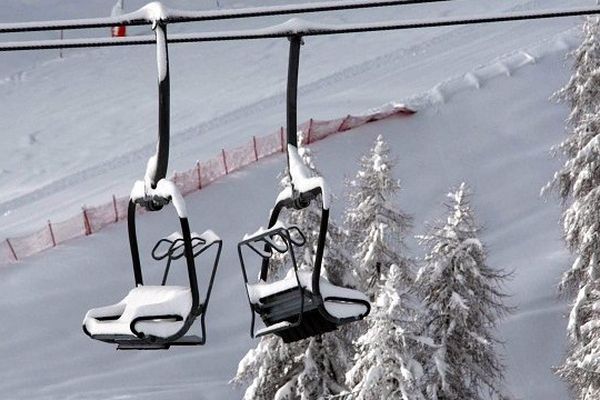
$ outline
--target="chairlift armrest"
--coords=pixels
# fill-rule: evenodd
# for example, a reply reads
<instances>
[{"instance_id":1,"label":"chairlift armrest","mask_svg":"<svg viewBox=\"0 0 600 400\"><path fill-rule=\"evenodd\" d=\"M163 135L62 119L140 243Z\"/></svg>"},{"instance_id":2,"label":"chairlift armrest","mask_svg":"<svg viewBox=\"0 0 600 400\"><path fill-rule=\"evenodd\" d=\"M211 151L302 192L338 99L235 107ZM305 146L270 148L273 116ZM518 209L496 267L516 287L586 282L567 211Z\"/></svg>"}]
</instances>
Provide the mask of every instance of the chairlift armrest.
<instances>
[{"instance_id":1,"label":"chairlift armrest","mask_svg":"<svg viewBox=\"0 0 600 400\"><path fill-rule=\"evenodd\" d=\"M297 243L291 239L289 229L294 228L298 231L300 230L296 227L287 228L282 223L278 222L275 226L269 229L259 229L254 235L245 235L243 240L238 244L238 247L247 246L261 257L264 259L272 257L272 253L271 249L275 249L278 253L284 253L289 250L288 246L288 242ZM277 244L274 239L278 236L283 240L283 244ZM263 249L259 248L263 245Z\"/></svg>"},{"instance_id":2,"label":"chairlift armrest","mask_svg":"<svg viewBox=\"0 0 600 400\"><path fill-rule=\"evenodd\" d=\"M125 304L121 302L116 304L92 309L87 312L84 318L84 322L89 318L94 318L94 319L110 317L121 315L125 309Z\"/></svg>"},{"instance_id":3,"label":"chairlift armrest","mask_svg":"<svg viewBox=\"0 0 600 400\"><path fill-rule=\"evenodd\" d=\"M144 322L158 321L171 320L174 322L180 322L185 320L181 315L177 314L158 314L156 315L145 315L139 316L133 319L130 324L130 328L131 332L138 337L141 338L145 337L144 333L137 330L135 326L139 323Z\"/></svg>"},{"instance_id":4,"label":"chairlift armrest","mask_svg":"<svg viewBox=\"0 0 600 400\"><path fill-rule=\"evenodd\" d=\"M181 233L176 231L170 235L159 240L152 250L152 257L156 260L161 260L168 257L172 260L180 259L184 254L184 242ZM192 248L194 251L194 257L196 257L214 244L222 241L220 237L210 230L208 230L201 234L194 232L191 234L192 244ZM159 248L163 243L167 244L169 247L161 252Z\"/></svg>"},{"instance_id":5,"label":"chairlift armrest","mask_svg":"<svg viewBox=\"0 0 600 400\"><path fill-rule=\"evenodd\" d=\"M363 313L359 315L361 319L365 317L370 314L371 309L371 305L369 301L361 299L351 298L336 296L329 296L323 298L323 302L331 301L345 303L351 303L358 304L362 305L366 307L366 311Z\"/></svg>"}]
</instances>

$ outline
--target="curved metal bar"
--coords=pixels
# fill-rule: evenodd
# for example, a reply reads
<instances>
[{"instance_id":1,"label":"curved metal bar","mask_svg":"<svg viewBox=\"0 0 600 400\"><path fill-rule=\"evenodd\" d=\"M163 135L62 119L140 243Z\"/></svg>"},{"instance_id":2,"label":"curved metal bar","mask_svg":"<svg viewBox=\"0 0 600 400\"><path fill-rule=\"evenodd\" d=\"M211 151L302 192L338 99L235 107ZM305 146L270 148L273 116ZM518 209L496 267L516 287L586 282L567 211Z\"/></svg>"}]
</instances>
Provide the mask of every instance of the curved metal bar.
<instances>
[{"instance_id":1,"label":"curved metal bar","mask_svg":"<svg viewBox=\"0 0 600 400\"><path fill-rule=\"evenodd\" d=\"M184 244L183 238L172 241L166 238L163 238L157 242L152 251L152 258L157 261L163 260L164 258L168 257L172 260L177 260L185 255L184 251L180 252L181 253L177 252ZM196 248L201 245L205 245L206 241L199 237L192 237L192 247L194 250L194 257L196 257L204 251L205 247L201 247L198 251ZM158 249L161 243L170 243L169 248L163 253L158 253ZM206 247L207 249L210 245Z\"/></svg>"},{"instance_id":2,"label":"curved metal bar","mask_svg":"<svg viewBox=\"0 0 600 400\"><path fill-rule=\"evenodd\" d=\"M189 282L192 294L192 312L198 308L199 304L199 293L196 269L195 268L194 256L193 252L189 222L187 218L180 218L180 222L184 244L184 250L188 271Z\"/></svg>"},{"instance_id":3,"label":"curved metal bar","mask_svg":"<svg viewBox=\"0 0 600 400\"><path fill-rule=\"evenodd\" d=\"M298 247L304 246L306 242L306 238L303 232L296 226L290 226L288 229L289 235L289 239L292 244ZM295 240L292 236L292 232L295 232L299 237Z\"/></svg>"},{"instance_id":4,"label":"curved metal bar","mask_svg":"<svg viewBox=\"0 0 600 400\"><path fill-rule=\"evenodd\" d=\"M320 279L322 263L326 241L328 227L329 213L329 209L322 208L321 217L321 221L320 225L315 258L312 275L312 291L314 296L321 297L320 284Z\"/></svg>"},{"instance_id":5,"label":"curved metal bar","mask_svg":"<svg viewBox=\"0 0 600 400\"><path fill-rule=\"evenodd\" d=\"M167 173L169 154L170 128L170 87L169 64L167 34L167 27L164 22L158 21L153 28L156 36L156 48L158 79L158 142L156 156L156 168L152 177L152 188L155 188L157 183L162 179L166 177Z\"/></svg>"},{"instance_id":6,"label":"curved metal bar","mask_svg":"<svg viewBox=\"0 0 600 400\"><path fill-rule=\"evenodd\" d=\"M272 228L276 223L278 219L280 213L284 206L285 200L281 202L277 203L271 212L271 215L269 221L268 228ZM259 276L260 280L266 281L268 276L269 262L269 258L263 258L261 266L261 271ZM265 252L269 252L271 251L267 243L264 248Z\"/></svg>"},{"instance_id":7,"label":"curved metal bar","mask_svg":"<svg viewBox=\"0 0 600 400\"><path fill-rule=\"evenodd\" d=\"M136 224L135 220L136 204L130 199L128 207L128 233L130 249L131 256L135 282L135 287L143 285L143 278L142 274L138 243L137 240Z\"/></svg>"},{"instance_id":8,"label":"curved metal bar","mask_svg":"<svg viewBox=\"0 0 600 400\"><path fill-rule=\"evenodd\" d=\"M141 316L133 319L130 324L130 329L133 334L139 338L143 339L147 337L144 333L138 331L135 327L137 323L141 322L159 320L168 320L174 322L179 322L184 320L183 316L176 314L169 314L165 315L157 315Z\"/></svg>"},{"instance_id":9,"label":"curved metal bar","mask_svg":"<svg viewBox=\"0 0 600 400\"><path fill-rule=\"evenodd\" d=\"M297 101L298 81L300 52L300 48L302 44L302 38L299 34L289 37L290 45L288 67L287 96L286 105L287 111L286 115L287 121L287 144L297 147ZM289 154L288 156L288 168L289 166Z\"/></svg>"},{"instance_id":10,"label":"curved metal bar","mask_svg":"<svg viewBox=\"0 0 600 400\"><path fill-rule=\"evenodd\" d=\"M369 315L371 310L371 306L369 302L361 299L354 299L336 296L330 296L323 299L323 309L324 307L324 302L331 301L345 303L351 303L358 304L362 305L366 307L366 311L355 317L343 318L339 318L332 316L325 310L328 316L332 318L326 317L334 322L341 323L357 320L360 320L364 318Z\"/></svg>"}]
</instances>

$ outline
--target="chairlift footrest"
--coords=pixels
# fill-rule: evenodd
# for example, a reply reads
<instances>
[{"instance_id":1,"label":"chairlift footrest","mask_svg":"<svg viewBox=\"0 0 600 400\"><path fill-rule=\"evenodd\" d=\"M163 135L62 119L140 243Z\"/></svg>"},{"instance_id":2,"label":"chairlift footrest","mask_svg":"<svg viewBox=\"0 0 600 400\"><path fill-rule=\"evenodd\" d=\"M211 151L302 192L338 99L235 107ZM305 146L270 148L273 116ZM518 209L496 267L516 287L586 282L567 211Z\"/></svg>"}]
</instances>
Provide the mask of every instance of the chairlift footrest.
<instances>
[{"instance_id":1,"label":"chairlift footrest","mask_svg":"<svg viewBox=\"0 0 600 400\"><path fill-rule=\"evenodd\" d=\"M131 343L123 342L117 344L117 350L166 350L170 348L170 344L157 344L149 343L137 342L132 341Z\"/></svg>"},{"instance_id":2,"label":"chairlift footrest","mask_svg":"<svg viewBox=\"0 0 600 400\"><path fill-rule=\"evenodd\" d=\"M275 334L280 331L290 328L293 324L291 322L287 321L283 321L278 323L277 323L267 327L257 330L254 335L256 338L270 334Z\"/></svg>"}]
</instances>

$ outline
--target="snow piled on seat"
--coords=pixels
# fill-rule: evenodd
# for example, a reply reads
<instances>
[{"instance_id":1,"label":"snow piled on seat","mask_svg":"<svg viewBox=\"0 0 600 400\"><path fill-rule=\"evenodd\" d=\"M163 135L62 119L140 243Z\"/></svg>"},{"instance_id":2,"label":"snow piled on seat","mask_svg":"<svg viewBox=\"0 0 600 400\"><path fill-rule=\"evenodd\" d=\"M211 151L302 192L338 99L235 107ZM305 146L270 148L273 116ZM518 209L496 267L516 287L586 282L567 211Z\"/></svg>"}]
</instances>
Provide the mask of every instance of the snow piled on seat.
<instances>
[{"instance_id":1,"label":"snow piled on seat","mask_svg":"<svg viewBox=\"0 0 600 400\"><path fill-rule=\"evenodd\" d=\"M91 335L133 335L130 326L132 320L139 317L159 315L180 315L185 320L192 310L192 297L190 288L175 286L141 286L131 290L127 296L119 303L105 307L90 309L84 319L83 324ZM184 321L144 321L136 324L136 330L147 335L164 338L174 335L182 328ZM121 315L117 320L101 321L96 318L114 316Z\"/></svg>"},{"instance_id":2,"label":"snow piled on seat","mask_svg":"<svg viewBox=\"0 0 600 400\"><path fill-rule=\"evenodd\" d=\"M298 286L298 281L307 290L312 292L312 272L308 271L298 271L298 280L297 280L293 269L290 269L284 278L278 281L269 283L261 281L255 284L247 284L248 292L250 300L253 304L260 304L260 300L266 297ZM320 289L323 299L330 297L338 297L356 300L361 300L368 301L368 298L361 292L357 290L341 287L332 284L326 278L320 277ZM338 318L345 318L358 316L367 312L367 307L361 304L349 303L338 301L329 300L324 302L325 309L332 315Z\"/></svg>"}]
</instances>

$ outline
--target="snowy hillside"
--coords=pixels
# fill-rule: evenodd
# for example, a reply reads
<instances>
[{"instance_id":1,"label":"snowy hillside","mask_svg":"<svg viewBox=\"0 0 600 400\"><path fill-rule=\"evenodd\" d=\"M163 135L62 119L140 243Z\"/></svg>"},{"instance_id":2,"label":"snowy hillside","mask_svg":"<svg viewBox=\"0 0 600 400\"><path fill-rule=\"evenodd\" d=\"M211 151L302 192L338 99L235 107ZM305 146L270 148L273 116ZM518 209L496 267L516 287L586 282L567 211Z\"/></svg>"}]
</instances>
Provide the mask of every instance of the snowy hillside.
<instances>
[{"instance_id":1,"label":"snowy hillside","mask_svg":"<svg viewBox=\"0 0 600 400\"><path fill-rule=\"evenodd\" d=\"M128 194L130 184L153 151L156 132L156 100L154 49L150 47L66 51L64 60L51 51L45 60L31 65L20 65L38 53L4 53L2 65L19 64L19 69L8 69L5 79L0 78L0 95L4 102L0 114L0 128L12 146L2 146L0 160L0 235L17 235L41 226L47 219L60 220L78 211L82 204L93 205L109 201L111 194ZM351 113L359 113L392 101L399 101L424 91L453 75L462 74L501 55L532 44L575 25L577 18L428 30L312 38L306 40L301 61L300 84L300 119L337 117ZM188 169L196 160L210 157L222 148L238 144L242 138L269 133L277 129L284 119L282 105L287 55L286 41L265 40L240 43L174 45L171 49L173 141L171 170ZM381 9L304 17L333 22L342 22L440 15L463 15L495 10L548 8L562 5L562 1L495 0L488 2L462 1L438 5ZM286 19L280 18L174 26L170 31L266 26ZM25 8L15 1L15 11L0 18L24 20L31 12L31 18L43 18L42 10ZM64 4L63 17L81 17L82 10ZM111 6L99 1L89 11L90 16L100 15ZM166 2L173 7L192 8L192 2ZM576 0L572 5L590 5L590 0ZM64 148L77 150L64 157ZM126 2L132 9L143 3ZM105 35L104 30L95 30L94 35ZM257 3L248 1L246 7Z\"/></svg>"},{"instance_id":2,"label":"snowy hillside","mask_svg":"<svg viewBox=\"0 0 600 400\"><path fill-rule=\"evenodd\" d=\"M343 179L355 174L357 157L368 149L377 135L383 133L399 163L396 172L404 187L397 202L415 217L415 234L424 232L424 224L441 215L445 192L465 179L474 188L474 208L485 227L483 238L490 250L490 263L516 272L507 289L518 311L501 325L499 336L505 340L509 390L517 399L566 399L566 388L550 371L563 357L566 305L556 300L556 283L569 258L560 239L559 205L539 198L539 192L557 166L547 150L562 138L566 109L547 100L568 79L569 71L564 54L577 43L575 19L306 40L301 66L300 120L340 116L395 101L408 101L420 109L413 117L377 122L313 145L318 166L338 196L333 213L337 217L343 205ZM164 352L115 352L111 346L91 341L80 331L82 317L89 308L120 300L133 283L124 223L120 223L87 238L79 239L0 270L0 355L0 394L6 399L238 399L242 390L228 385L240 358L254 344L249 337L249 313L234 245L245 234L264 224L276 194L276 177L282 168L283 157L277 156L225 178L187 198L193 230L214 229L226 242L208 315L208 343L204 348L174 349ZM8 54L0 78L0 124L6 145L0 149L0 235L12 235L39 226L48 218L60 218L78 211L82 203L106 202L112 193L125 194L152 152L155 133L155 85L153 49L149 48L67 52L63 60L49 52L44 55ZM285 82L286 41L262 41L244 44L174 46L172 50L174 144L171 170L189 168L193 163L254 134L269 133L283 122L282 90ZM559 0L536 1L496 0L485 2L464 1L443 5L392 9L400 16L466 14L489 10L541 8L565 5ZM56 2L51 15L11 0L2 21L84 16L74 2ZM143 214L139 223L146 262L153 242L176 229L175 213ZM390 19L390 10L322 15L329 21ZM112 2L93 1L86 16L102 15ZM264 26L272 20L210 24L210 29L239 25ZM145 272L157 280L161 268L147 267ZM172 7L191 8L193 1L171 2ZM590 1L574 1L569 4L594 4ZM203 29L197 25L180 29Z\"/></svg>"}]
</instances>

